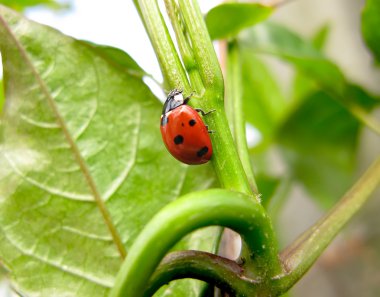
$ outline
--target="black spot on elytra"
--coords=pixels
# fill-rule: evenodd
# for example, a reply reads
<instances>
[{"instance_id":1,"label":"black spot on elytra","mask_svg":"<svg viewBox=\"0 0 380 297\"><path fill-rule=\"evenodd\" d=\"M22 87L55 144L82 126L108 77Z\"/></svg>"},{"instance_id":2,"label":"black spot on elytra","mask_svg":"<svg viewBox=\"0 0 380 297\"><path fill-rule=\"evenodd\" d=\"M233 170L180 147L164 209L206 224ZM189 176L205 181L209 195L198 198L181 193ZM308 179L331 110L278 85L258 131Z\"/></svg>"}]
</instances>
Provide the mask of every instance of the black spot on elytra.
<instances>
[{"instance_id":1,"label":"black spot on elytra","mask_svg":"<svg viewBox=\"0 0 380 297\"><path fill-rule=\"evenodd\" d=\"M197 152L197 156L200 157L205 156L203 155L207 154L208 150L208 147L206 146L202 148Z\"/></svg>"},{"instance_id":2,"label":"black spot on elytra","mask_svg":"<svg viewBox=\"0 0 380 297\"><path fill-rule=\"evenodd\" d=\"M184 127L184 123L182 121L181 126Z\"/></svg>"},{"instance_id":3,"label":"black spot on elytra","mask_svg":"<svg viewBox=\"0 0 380 297\"><path fill-rule=\"evenodd\" d=\"M177 145L182 144L184 139L182 135L177 135L174 139L174 143Z\"/></svg>"},{"instance_id":4,"label":"black spot on elytra","mask_svg":"<svg viewBox=\"0 0 380 297\"><path fill-rule=\"evenodd\" d=\"M196 123L197 122L193 119L192 118L189 122L190 127L191 126L194 126Z\"/></svg>"}]
</instances>

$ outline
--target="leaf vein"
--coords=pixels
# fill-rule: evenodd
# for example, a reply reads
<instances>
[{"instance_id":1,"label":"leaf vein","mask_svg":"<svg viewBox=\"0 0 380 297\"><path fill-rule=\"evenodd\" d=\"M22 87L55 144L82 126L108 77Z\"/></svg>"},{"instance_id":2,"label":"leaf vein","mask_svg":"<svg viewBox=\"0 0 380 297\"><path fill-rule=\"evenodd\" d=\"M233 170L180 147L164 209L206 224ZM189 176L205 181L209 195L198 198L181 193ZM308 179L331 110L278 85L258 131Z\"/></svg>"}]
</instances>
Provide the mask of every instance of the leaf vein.
<instances>
[{"instance_id":1,"label":"leaf vein","mask_svg":"<svg viewBox=\"0 0 380 297\"><path fill-rule=\"evenodd\" d=\"M80 270L66 265L62 266L61 264L50 261L49 260L32 253L24 250L23 248L19 246L9 238L5 232L2 232L4 236L12 246L13 246L22 254L28 256L41 262L45 264L53 267L56 268L56 269L83 279L92 283L98 284L99 285L103 287L111 288L113 284L110 280L110 282L106 282L105 283L104 278L99 278L95 276L86 275ZM4 229L0 226L1 230L3 230Z\"/></svg>"},{"instance_id":2,"label":"leaf vein","mask_svg":"<svg viewBox=\"0 0 380 297\"><path fill-rule=\"evenodd\" d=\"M4 157L15 173L28 183L44 191L53 195L73 200L86 201L93 201L93 197L90 195L74 193L61 190L59 190L56 188L50 187L35 180L25 175L22 171L18 169L16 164L10 158L7 153L3 152Z\"/></svg>"},{"instance_id":3,"label":"leaf vein","mask_svg":"<svg viewBox=\"0 0 380 297\"><path fill-rule=\"evenodd\" d=\"M121 173L114 181L110 186L105 192L103 196L105 201L112 197L117 190L127 178L132 168L136 161L137 154L137 150L139 139L139 134L141 126L141 110L139 107L137 110L132 113L138 120L137 119L137 124L132 134L134 135L133 141L130 146L134 148L134 149L132 153L132 157L131 157L129 162L126 164L124 169Z\"/></svg>"}]
</instances>

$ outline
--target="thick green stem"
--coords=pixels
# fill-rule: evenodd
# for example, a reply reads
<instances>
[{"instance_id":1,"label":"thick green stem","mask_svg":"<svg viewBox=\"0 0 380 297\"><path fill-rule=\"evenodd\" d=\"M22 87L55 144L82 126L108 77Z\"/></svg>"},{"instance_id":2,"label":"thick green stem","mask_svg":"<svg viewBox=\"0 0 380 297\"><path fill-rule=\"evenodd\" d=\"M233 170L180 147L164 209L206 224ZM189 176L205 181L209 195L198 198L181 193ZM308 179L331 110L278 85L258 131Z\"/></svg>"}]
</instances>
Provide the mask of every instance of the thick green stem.
<instances>
[{"instance_id":1,"label":"thick green stem","mask_svg":"<svg viewBox=\"0 0 380 297\"><path fill-rule=\"evenodd\" d=\"M174 87L184 90L186 94L190 94L192 90L189 85L186 73L183 68L181 62L164 21L156 0L134 0L136 6L140 14L151 41L156 53L165 82L165 86Z\"/></svg>"},{"instance_id":2,"label":"thick green stem","mask_svg":"<svg viewBox=\"0 0 380 297\"><path fill-rule=\"evenodd\" d=\"M212 163L219 181L222 187L228 189L237 191L248 194L252 196L252 191L237 152L229 127L223 105L219 104L213 103L213 92L206 91L203 97L204 100L197 101L197 106L202 108L207 111L215 108L216 111L206 116L204 120L215 133L210 136L213 144L213 152ZM258 201L256 195L254 200Z\"/></svg>"},{"instance_id":3,"label":"thick green stem","mask_svg":"<svg viewBox=\"0 0 380 297\"><path fill-rule=\"evenodd\" d=\"M218 100L223 102L223 79L219 63L212 44L208 31L198 4L196 0L178 0L180 6L192 45L195 60L198 66L198 69L204 85L209 90L214 90Z\"/></svg>"},{"instance_id":4,"label":"thick green stem","mask_svg":"<svg viewBox=\"0 0 380 297\"><path fill-rule=\"evenodd\" d=\"M224 104L223 100L224 94L224 85L221 70L210 38L200 10L196 0L178 0L183 17L192 45L193 52L196 64L206 90L201 99L194 98L192 104L207 111L215 109L215 112L205 117L204 120L215 133L210 136L213 144L213 154L212 161L214 168L222 187L252 195L252 191L250 187L242 165L237 153L228 124L224 109Z\"/></svg>"},{"instance_id":5,"label":"thick green stem","mask_svg":"<svg viewBox=\"0 0 380 297\"><path fill-rule=\"evenodd\" d=\"M277 245L270 221L261 205L250 199L245 194L218 189L192 193L177 200L163 208L148 224L140 234L131 248L128 257L124 262L117 276L115 284L109 297L133 296L138 297L142 296L147 283L156 268L169 249L185 235L192 231L206 226L217 225L228 227L239 233L249 250L251 259L255 262L255 266L260 273L262 278L266 279L278 273L280 269L277 253Z\"/></svg>"},{"instance_id":6,"label":"thick green stem","mask_svg":"<svg viewBox=\"0 0 380 297\"><path fill-rule=\"evenodd\" d=\"M206 90L203 94L197 94L190 102L191 105L201 108L206 111L214 109L217 111L203 118L212 130L217 132L210 136L213 144L213 153L212 162L221 185L227 189L231 189L252 195L252 191L237 153L228 125L224 110L223 101L224 92L223 85L223 80L220 67L211 41L201 13L195 0L179 0L180 8L190 41L194 59L201 78ZM163 22L161 14L157 5L156 0L139 0L137 5L143 19L164 74L165 78L168 83L170 88L179 88L184 89L186 96L192 92L192 87L188 85L186 74L184 70ZM189 42L179 38L179 42ZM172 22L177 21L172 15ZM189 49L188 44L183 47ZM172 9L169 4L167 9ZM176 12L169 12L170 15ZM173 25L174 29L178 26Z\"/></svg>"},{"instance_id":7,"label":"thick green stem","mask_svg":"<svg viewBox=\"0 0 380 297\"><path fill-rule=\"evenodd\" d=\"M258 195L258 190L251 164L246 137L245 119L243 109L242 81L241 74L241 64L239 54L239 50L236 42L233 41L228 44L227 55L227 87L228 93L227 100L231 100L232 104L232 118L233 122L235 143L236 143L238 153L252 190Z\"/></svg>"},{"instance_id":8,"label":"thick green stem","mask_svg":"<svg viewBox=\"0 0 380 297\"><path fill-rule=\"evenodd\" d=\"M281 257L287 272L286 275L281 276L273 280L273 290L278 293L285 292L299 280L303 276L341 229L366 201L380 183L380 156L352 188L346 193L335 207L324 217L320 220L311 228L307 231L297 240L282 252Z\"/></svg>"},{"instance_id":9,"label":"thick green stem","mask_svg":"<svg viewBox=\"0 0 380 297\"><path fill-rule=\"evenodd\" d=\"M256 283L244 277L244 270L234 261L205 252L195 251L182 251L180 252L174 252L165 257L153 275L149 283L146 291L144 297L150 297L163 285L168 283L173 280L185 278L195 278L210 283L233 296L254 296L256 288Z\"/></svg>"},{"instance_id":10,"label":"thick green stem","mask_svg":"<svg viewBox=\"0 0 380 297\"><path fill-rule=\"evenodd\" d=\"M204 93L204 88L203 83L198 71L198 67L195 60L189 39L184 22L182 16L181 12L175 0L165 0L166 8L174 30L176 36L178 47L180 51L182 58L183 63L188 74L193 90L195 90L198 95Z\"/></svg>"}]
</instances>

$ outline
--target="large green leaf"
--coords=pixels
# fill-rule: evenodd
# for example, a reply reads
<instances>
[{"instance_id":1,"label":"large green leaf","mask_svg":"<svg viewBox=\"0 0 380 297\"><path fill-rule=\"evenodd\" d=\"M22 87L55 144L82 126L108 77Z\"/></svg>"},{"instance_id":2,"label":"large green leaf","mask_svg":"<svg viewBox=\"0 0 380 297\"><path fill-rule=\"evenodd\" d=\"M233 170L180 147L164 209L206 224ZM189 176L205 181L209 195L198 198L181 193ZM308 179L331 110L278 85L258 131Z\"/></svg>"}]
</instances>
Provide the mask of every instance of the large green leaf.
<instances>
[{"instance_id":1,"label":"large green leaf","mask_svg":"<svg viewBox=\"0 0 380 297\"><path fill-rule=\"evenodd\" d=\"M364 8L362 14L362 32L365 42L372 52L378 64L380 61L380 29L379 31L380 25L380 0L367 0Z\"/></svg>"},{"instance_id":2,"label":"large green leaf","mask_svg":"<svg viewBox=\"0 0 380 297\"><path fill-rule=\"evenodd\" d=\"M213 39L220 39L234 36L243 29L265 20L270 16L273 11L273 8L255 3L225 3L215 7L208 12L205 19L210 36Z\"/></svg>"},{"instance_id":3,"label":"large green leaf","mask_svg":"<svg viewBox=\"0 0 380 297\"><path fill-rule=\"evenodd\" d=\"M15 12L0 6L0 47L3 59L5 90L7 103L3 111L0 133L0 259L10 271L15 288L28 296L106 296L122 261L120 249L116 246L119 239L127 251L140 231L151 217L166 204L187 192L210 187L215 178L208 166L189 167L179 163L167 153L162 143L159 128L161 104L144 84L140 74L134 75L103 52L101 48L67 37L55 30L27 20ZM180 244L180 248L214 250L218 236L214 229L207 229L196 233ZM202 287L199 282L186 281L172 285L169 290L178 296L197 296ZM109 232L113 225L117 232ZM163 296L169 292L164 287Z\"/></svg>"}]
</instances>

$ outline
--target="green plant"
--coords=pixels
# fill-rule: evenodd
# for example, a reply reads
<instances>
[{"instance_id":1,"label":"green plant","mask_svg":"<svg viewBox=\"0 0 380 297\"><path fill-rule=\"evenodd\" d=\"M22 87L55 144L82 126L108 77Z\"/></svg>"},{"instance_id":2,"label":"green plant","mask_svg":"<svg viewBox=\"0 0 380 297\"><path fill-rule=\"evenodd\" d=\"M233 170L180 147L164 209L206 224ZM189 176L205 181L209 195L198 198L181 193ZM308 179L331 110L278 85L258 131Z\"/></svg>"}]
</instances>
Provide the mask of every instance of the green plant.
<instances>
[{"instance_id":1,"label":"green plant","mask_svg":"<svg viewBox=\"0 0 380 297\"><path fill-rule=\"evenodd\" d=\"M155 0L134 0L145 25L162 70L165 89L180 88L186 95L195 92L191 104L206 110L216 109L204 121L217 132L211 135L214 153L210 166L191 167L180 164L169 156L160 140L158 125L161 105L141 79L147 74L125 53L117 49L72 39L50 28L31 22L7 8L0 6L0 46L4 68L4 89L7 102L1 119L0 190L0 258L11 273L16 289L23 294L41 296L149 296L169 281L180 278L193 278L205 281L237 296L278 296L289 290L306 272L344 225L360 208L380 182L380 159L376 160L358 181L343 195L352 179L359 132L363 124L380 134L380 125L371 113L380 100L346 79L338 67L321 52L327 32L325 28L310 43L280 25L265 22L238 34L242 30L267 19L276 8L250 3L227 3L210 10L205 21L195 0L165 0L166 8L174 30L180 54L176 50ZM322 205L330 206L332 197L342 197L327 215L280 253L272 225L278 201L274 200L282 183L299 180ZM295 95L291 102L285 101L266 65L258 56L258 52L277 56L291 64L297 72L294 85ZM252 156L265 155L273 145L278 145L292 170L284 181L271 177L255 176L251 163ZM221 234L221 228L209 226L229 227L242 235L242 252L237 262L215 255ZM164 288L156 294L178 296L200 296L208 290L200 281L173 282L171 289ZM368 1L363 19L363 30L370 47L375 47L373 20L379 19L377 1ZM228 39L225 83L210 37ZM252 151L246 145L245 122L255 125L264 136L260 146ZM221 18L225 21L222 26L217 24Z\"/></svg>"}]
</instances>

